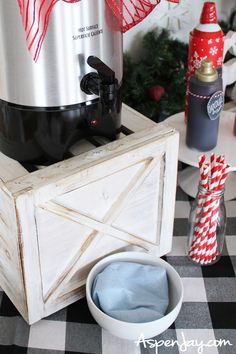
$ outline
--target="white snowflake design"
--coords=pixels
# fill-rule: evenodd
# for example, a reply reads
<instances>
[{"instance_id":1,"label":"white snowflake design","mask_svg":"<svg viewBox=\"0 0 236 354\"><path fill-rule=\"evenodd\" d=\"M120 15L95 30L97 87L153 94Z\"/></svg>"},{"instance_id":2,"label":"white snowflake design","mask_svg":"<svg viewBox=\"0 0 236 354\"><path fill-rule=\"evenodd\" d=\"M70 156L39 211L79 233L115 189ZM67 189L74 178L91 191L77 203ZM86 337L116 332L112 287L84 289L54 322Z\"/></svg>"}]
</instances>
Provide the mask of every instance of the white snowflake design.
<instances>
[{"instance_id":1,"label":"white snowflake design","mask_svg":"<svg viewBox=\"0 0 236 354\"><path fill-rule=\"evenodd\" d=\"M208 44L212 44L213 42L212 38L211 40L210 38L208 41Z\"/></svg>"},{"instance_id":2,"label":"white snowflake design","mask_svg":"<svg viewBox=\"0 0 236 354\"><path fill-rule=\"evenodd\" d=\"M185 28L186 26L188 29L188 25L192 23L193 19L191 13L192 13L191 8L191 4L187 3L187 1L181 1L181 3L171 3L169 2L164 5L163 3L163 8L160 12L159 20L159 24L162 27L169 29L170 31L175 33Z\"/></svg>"},{"instance_id":3,"label":"white snowflake design","mask_svg":"<svg viewBox=\"0 0 236 354\"><path fill-rule=\"evenodd\" d=\"M215 46L213 47L211 47L209 51L209 53L213 56L217 54L218 50L219 49Z\"/></svg>"},{"instance_id":4,"label":"white snowflake design","mask_svg":"<svg viewBox=\"0 0 236 354\"><path fill-rule=\"evenodd\" d=\"M207 58L207 56L201 57L195 52L190 64L192 69L193 69L194 72L195 70L200 68L203 60Z\"/></svg>"},{"instance_id":5,"label":"white snowflake design","mask_svg":"<svg viewBox=\"0 0 236 354\"><path fill-rule=\"evenodd\" d=\"M194 68L199 69L201 66L202 59L195 59L194 61L193 59L193 64Z\"/></svg>"},{"instance_id":6,"label":"white snowflake design","mask_svg":"<svg viewBox=\"0 0 236 354\"><path fill-rule=\"evenodd\" d=\"M217 65L220 66L221 66L223 62L223 58L221 57L220 56L217 60Z\"/></svg>"}]
</instances>

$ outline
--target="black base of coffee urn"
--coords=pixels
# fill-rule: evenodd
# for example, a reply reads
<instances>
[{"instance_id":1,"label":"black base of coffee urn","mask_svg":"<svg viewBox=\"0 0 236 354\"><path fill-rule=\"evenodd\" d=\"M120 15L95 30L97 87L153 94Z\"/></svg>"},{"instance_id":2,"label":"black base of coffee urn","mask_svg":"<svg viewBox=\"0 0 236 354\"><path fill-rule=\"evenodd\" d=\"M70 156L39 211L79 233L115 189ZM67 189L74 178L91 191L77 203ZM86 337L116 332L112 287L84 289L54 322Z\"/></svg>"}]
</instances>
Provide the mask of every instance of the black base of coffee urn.
<instances>
[{"instance_id":1,"label":"black base of coffee urn","mask_svg":"<svg viewBox=\"0 0 236 354\"><path fill-rule=\"evenodd\" d=\"M68 155L69 148L76 142L87 137L94 136L102 136L112 141L116 139L120 133L121 123L121 95L119 95L114 110L106 111L101 103L99 99L76 105L48 108L19 106L2 100L0 100L0 151L8 156L21 162L42 163L54 162L62 160Z\"/></svg>"}]
</instances>

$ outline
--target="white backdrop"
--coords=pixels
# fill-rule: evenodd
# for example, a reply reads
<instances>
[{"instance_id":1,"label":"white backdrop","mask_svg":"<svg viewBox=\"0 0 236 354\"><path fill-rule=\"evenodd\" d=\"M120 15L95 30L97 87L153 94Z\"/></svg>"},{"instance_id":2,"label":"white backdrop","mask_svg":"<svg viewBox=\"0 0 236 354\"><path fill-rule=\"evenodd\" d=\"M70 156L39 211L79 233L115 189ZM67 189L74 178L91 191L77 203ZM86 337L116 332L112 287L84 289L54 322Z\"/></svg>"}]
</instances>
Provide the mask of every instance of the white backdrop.
<instances>
[{"instance_id":1,"label":"white backdrop","mask_svg":"<svg viewBox=\"0 0 236 354\"><path fill-rule=\"evenodd\" d=\"M156 8L144 21L124 34L124 51L129 50L134 56L138 55L141 39L144 33L158 26L167 28L171 31L172 35L186 42L188 42L189 33L199 21L200 14L204 0L181 0L179 5L169 3L163 0ZM236 0L215 0L217 6L217 10L219 18L224 20L228 19L232 9L236 9Z\"/></svg>"}]
</instances>

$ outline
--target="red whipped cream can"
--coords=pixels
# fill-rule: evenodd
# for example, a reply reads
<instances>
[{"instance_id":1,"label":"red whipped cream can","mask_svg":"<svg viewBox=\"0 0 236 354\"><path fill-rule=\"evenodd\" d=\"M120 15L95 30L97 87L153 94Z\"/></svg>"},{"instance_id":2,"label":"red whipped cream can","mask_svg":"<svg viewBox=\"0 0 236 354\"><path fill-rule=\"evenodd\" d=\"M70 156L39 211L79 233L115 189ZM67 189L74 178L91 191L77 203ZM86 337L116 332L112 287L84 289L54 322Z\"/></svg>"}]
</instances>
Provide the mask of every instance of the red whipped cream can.
<instances>
[{"instance_id":1,"label":"red whipped cream can","mask_svg":"<svg viewBox=\"0 0 236 354\"><path fill-rule=\"evenodd\" d=\"M204 59L210 59L213 63L213 67L217 69L221 76L222 69L224 46L224 34L218 23L216 8L215 2L205 2L202 11L199 24L190 34L189 44L188 61L186 98L185 103L185 120L187 120L188 114L188 97L189 81L191 76L194 75L195 71L201 67L201 64Z\"/></svg>"}]
</instances>

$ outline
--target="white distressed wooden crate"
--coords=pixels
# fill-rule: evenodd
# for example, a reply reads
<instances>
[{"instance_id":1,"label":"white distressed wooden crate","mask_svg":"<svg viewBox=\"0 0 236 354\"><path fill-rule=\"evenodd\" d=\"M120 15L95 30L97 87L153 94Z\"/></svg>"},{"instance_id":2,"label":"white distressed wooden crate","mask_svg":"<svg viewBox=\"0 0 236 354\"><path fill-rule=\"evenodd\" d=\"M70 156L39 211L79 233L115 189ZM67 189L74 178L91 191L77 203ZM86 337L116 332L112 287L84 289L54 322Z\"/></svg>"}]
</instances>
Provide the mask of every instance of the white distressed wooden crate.
<instances>
[{"instance_id":1,"label":"white distressed wooden crate","mask_svg":"<svg viewBox=\"0 0 236 354\"><path fill-rule=\"evenodd\" d=\"M134 133L109 144L95 148L88 140L73 147L72 152L79 155L31 173L15 161L0 153L0 285L25 319L30 324L62 308L84 296L84 286L88 272L96 261L108 254L123 250L130 245L135 245L161 256L169 252L171 248L176 184L178 145L178 135L173 129L164 124L156 124L128 107L124 105L122 115L123 131Z\"/></svg>"}]
</instances>

